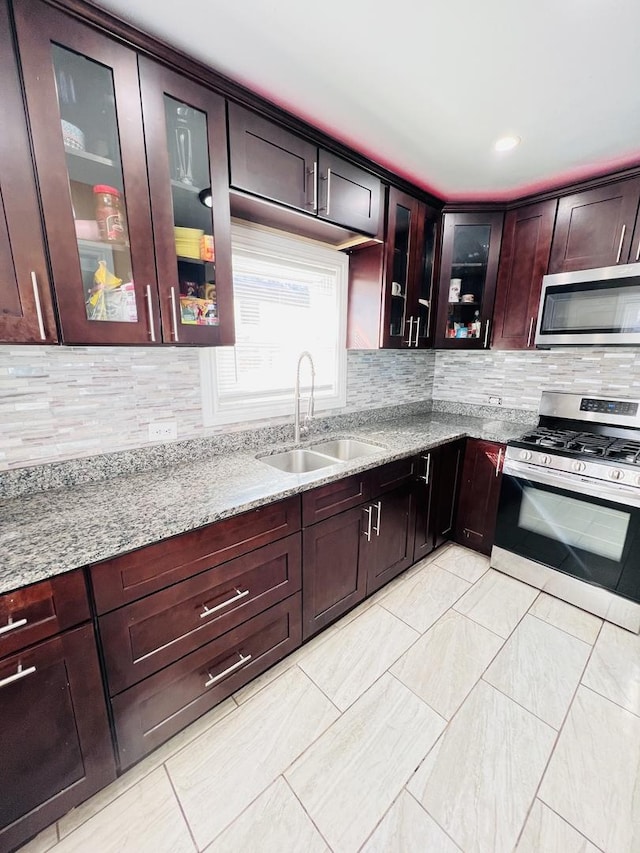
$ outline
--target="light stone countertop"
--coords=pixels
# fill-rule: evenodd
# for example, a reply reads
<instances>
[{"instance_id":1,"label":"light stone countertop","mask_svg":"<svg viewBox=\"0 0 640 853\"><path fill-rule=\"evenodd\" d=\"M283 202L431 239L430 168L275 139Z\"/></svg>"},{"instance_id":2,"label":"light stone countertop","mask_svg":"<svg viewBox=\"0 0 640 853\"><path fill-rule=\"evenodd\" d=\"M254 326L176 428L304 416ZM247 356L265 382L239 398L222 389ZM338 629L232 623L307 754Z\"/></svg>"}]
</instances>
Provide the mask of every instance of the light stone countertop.
<instances>
[{"instance_id":1,"label":"light stone countertop","mask_svg":"<svg viewBox=\"0 0 640 853\"><path fill-rule=\"evenodd\" d=\"M399 420L389 420L337 432L334 437L352 437L380 445L380 452L345 463L336 463L316 471L299 475L282 472L257 459L255 450L212 456L184 464L117 477L111 480L46 491L27 496L0 501L0 594L93 563L258 507L341 478L467 436L504 443L525 433L527 424L448 414L433 413ZM259 456L287 448L280 446L266 446ZM330 439L333 435L324 435L315 441Z\"/></svg>"}]
</instances>

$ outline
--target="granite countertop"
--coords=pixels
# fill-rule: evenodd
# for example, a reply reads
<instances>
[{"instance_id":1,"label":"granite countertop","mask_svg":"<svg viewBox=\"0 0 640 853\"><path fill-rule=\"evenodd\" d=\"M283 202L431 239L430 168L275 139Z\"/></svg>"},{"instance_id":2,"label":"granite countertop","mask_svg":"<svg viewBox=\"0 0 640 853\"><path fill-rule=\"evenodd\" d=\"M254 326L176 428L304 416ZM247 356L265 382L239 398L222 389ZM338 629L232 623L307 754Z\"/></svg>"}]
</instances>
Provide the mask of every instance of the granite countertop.
<instances>
[{"instance_id":1,"label":"granite countertop","mask_svg":"<svg viewBox=\"0 0 640 853\"><path fill-rule=\"evenodd\" d=\"M336 463L308 474L290 474L274 469L256 457L256 450L211 456L169 467L116 477L105 481L52 490L0 501L0 594L161 540L379 465L426 450L463 436L505 442L522 434L527 427L521 423L437 413L398 420L389 420L337 432L334 437L353 437L381 446L377 453L345 463ZM266 445L259 456L287 448ZM323 435L321 441L334 436Z\"/></svg>"}]
</instances>

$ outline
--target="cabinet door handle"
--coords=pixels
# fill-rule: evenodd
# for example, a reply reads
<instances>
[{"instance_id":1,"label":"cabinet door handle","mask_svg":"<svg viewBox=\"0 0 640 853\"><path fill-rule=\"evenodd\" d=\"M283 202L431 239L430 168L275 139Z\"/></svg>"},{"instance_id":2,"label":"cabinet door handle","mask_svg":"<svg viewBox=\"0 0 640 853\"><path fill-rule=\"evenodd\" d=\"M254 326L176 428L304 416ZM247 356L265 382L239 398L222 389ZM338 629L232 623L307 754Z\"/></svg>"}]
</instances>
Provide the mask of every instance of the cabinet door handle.
<instances>
[{"instance_id":1,"label":"cabinet door handle","mask_svg":"<svg viewBox=\"0 0 640 853\"><path fill-rule=\"evenodd\" d=\"M202 605L203 609L200 615L200 619L205 618L238 601L249 595L249 590L240 590L239 588L235 588L236 594L230 598L212 608L208 608L207 605Z\"/></svg>"},{"instance_id":2,"label":"cabinet door handle","mask_svg":"<svg viewBox=\"0 0 640 853\"><path fill-rule=\"evenodd\" d=\"M24 670L22 664L19 664L16 672L12 675L0 680L0 688L1 688L11 683L15 682L36 672L36 668L34 665Z\"/></svg>"},{"instance_id":3,"label":"cabinet door handle","mask_svg":"<svg viewBox=\"0 0 640 853\"><path fill-rule=\"evenodd\" d=\"M318 165L316 160L314 162L312 170L307 170L307 175L310 175L312 177L313 185L313 199L311 204L313 212L317 212L318 200L318 190L317 169Z\"/></svg>"},{"instance_id":4,"label":"cabinet door handle","mask_svg":"<svg viewBox=\"0 0 640 853\"><path fill-rule=\"evenodd\" d=\"M27 618L23 618L16 621L10 621L5 625L0 628L0 635L2 635L23 626L27 624Z\"/></svg>"},{"instance_id":5,"label":"cabinet door handle","mask_svg":"<svg viewBox=\"0 0 640 853\"><path fill-rule=\"evenodd\" d=\"M616 264L620 262L621 255L624 238L626 230L626 222L622 227L619 244L616 259Z\"/></svg>"},{"instance_id":6,"label":"cabinet door handle","mask_svg":"<svg viewBox=\"0 0 640 853\"><path fill-rule=\"evenodd\" d=\"M146 286L146 296L147 306L149 318L149 328L150 338L151 342L156 342L156 338L154 321L151 287L148 283Z\"/></svg>"},{"instance_id":7,"label":"cabinet door handle","mask_svg":"<svg viewBox=\"0 0 640 853\"><path fill-rule=\"evenodd\" d=\"M502 460L503 452L504 452L503 448L500 448L496 465L495 476L498 477L500 472L500 465Z\"/></svg>"},{"instance_id":8,"label":"cabinet door handle","mask_svg":"<svg viewBox=\"0 0 640 853\"><path fill-rule=\"evenodd\" d=\"M527 341L527 347L528 349L531 345L533 329L535 318L533 315L530 319L530 323Z\"/></svg>"},{"instance_id":9,"label":"cabinet door handle","mask_svg":"<svg viewBox=\"0 0 640 853\"><path fill-rule=\"evenodd\" d=\"M173 337L174 341L178 342L179 340L178 331L177 312L175 291L175 287L171 286L171 307L172 315Z\"/></svg>"},{"instance_id":10,"label":"cabinet door handle","mask_svg":"<svg viewBox=\"0 0 640 853\"><path fill-rule=\"evenodd\" d=\"M252 659L252 655L243 656L241 652L239 652L239 660L226 669L214 676L207 672L209 679L205 684L205 688L210 687L245 664Z\"/></svg>"},{"instance_id":11,"label":"cabinet door handle","mask_svg":"<svg viewBox=\"0 0 640 853\"><path fill-rule=\"evenodd\" d=\"M330 214L330 204L331 182L331 169L327 167L327 179L326 177L327 184L326 207L326 215L329 216Z\"/></svg>"},{"instance_id":12,"label":"cabinet door handle","mask_svg":"<svg viewBox=\"0 0 640 853\"><path fill-rule=\"evenodd\" d=\"M363 531L363 535L366 535L367 541L371 542L372 518L372 511L373 509L371 505L363 510L367 515L367 529Z\"/></svg>"},{"instance_id":13,"label":"cabinet door handle","mask_svg":"<svg viewBox=\"0 0 640 853\"><path fill-rule=\"evenodd\" d=\"M420 325L420 318L419 315L416 319L416 332L414 346L416 348L418 348L419 335Z\"/></svg>"},{"instance_id":14,"label":"cabinet door handle","mask_svg":"<svg viewBox=\"0 0 640 853\"><path fill-rule=\"evenodd\" d=\"M381 517L381 501L378 501L375 506L377 510L377 521L376 525L374 525L373 529L378 537L380 535Z\"/></svg>"},{"instance_id":15,"label":"cabinet door handle","mask_svg":"<svg viewBox=\"0 0 640 853\"><path fill-rule=\"evenodd\" d=\"M483 343L484 348L488 348L488 343L490 324L490 320L486 320L486 326L484 340L484 345Z\"/></svg>"},{"instance_id":16,"label":"cabinet door handle","mask_svg":"<svg viewBox=\"0 0 640 853\"><path fill-rule=\"evenodd\" d=\"M44 324L39 289L36 272L31 270L31 279L34 297L37 321L41 341L42 340L46 340L46 333Z\"/></svg>"},{"instance_id":17,"label":"cabinet door handle","mask_svg":"<svg viewBox=\"0 0 640 853\"><path fill-rule=\"evenodd\" d=\"M421 457L426 461L426 466L425 471L425 475L418 478L422 480L427 484L429 483L430 473L430 463L431 455L430 453L425 456Z\"/></svg>"},{"instance_id":18,"label":"cabinet door handle","mask_svg":"<svg viewBox=\"0 0 640 853\"><path fill-rule=\"evenodd\" d=\"M405 345L406 343L410 348L412 345L412 331L413 329L414 317L412 316L407 320L405 322L410 325L409 336L408 340L404 341Z\"/></svg>"},{"instance_id":19,"label":"cabinet door handle","mask_svg":"<svg viewBox=\"0 0 640 853\"><path fill-rule=\"evenodd\" d=\"M636 262L640 260L640 240L639 240L637 249L635 257L635 260Z\"/></svg>"}]
</instances>

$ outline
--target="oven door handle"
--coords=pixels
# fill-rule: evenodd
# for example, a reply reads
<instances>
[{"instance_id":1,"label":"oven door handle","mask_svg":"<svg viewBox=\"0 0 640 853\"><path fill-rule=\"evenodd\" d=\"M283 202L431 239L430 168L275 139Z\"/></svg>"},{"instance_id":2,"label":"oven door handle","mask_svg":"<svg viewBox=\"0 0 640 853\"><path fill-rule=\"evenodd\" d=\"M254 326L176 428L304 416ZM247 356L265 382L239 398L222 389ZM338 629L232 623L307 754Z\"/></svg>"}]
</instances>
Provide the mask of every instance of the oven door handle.
<instances>
[{"instance_id":1,"label":"oven door handle","mask_svg":"<svg viewBox=\"0 0 640 853\"><path fill-rule=\"evenodd\" d=\"M511 476L515 478L533 483L539 483L582 494L588 498L590 496L636 508L640 508L640 496L631 489L627 490L619 485L614 486L591 478L584 478L577 474L550 473L536 469L526 463L522 463L506 459L503 468L503 475Z\"/></svg>"}]
</instances>

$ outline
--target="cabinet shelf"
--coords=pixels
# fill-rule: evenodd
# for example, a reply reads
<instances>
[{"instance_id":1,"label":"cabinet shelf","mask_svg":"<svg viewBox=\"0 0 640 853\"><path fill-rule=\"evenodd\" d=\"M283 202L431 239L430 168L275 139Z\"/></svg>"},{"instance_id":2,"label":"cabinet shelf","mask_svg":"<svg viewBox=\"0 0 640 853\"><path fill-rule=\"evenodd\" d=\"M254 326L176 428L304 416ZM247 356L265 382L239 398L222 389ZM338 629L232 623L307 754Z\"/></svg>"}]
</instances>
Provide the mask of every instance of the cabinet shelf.
<instances>
[{"instance_id":1,"label":"cabinet shelf","mask_svg":"<svg viewBox=\"0 0 640 853\"><path fill-rule=\"evenodd\" d=\"M102 252L106 249L121 252L130 250L128 244L122 243L103 241L96 241L81 239L77 239L78 248L80 251L84 250L94 253L98 251Z\"/></svg>"},{"instance_id":2,"label":"cabinet shelf","mask_svg":"<svg viewBox=\"0 0 640 853\"><path fill-rule=\"evenodd\" d=\"M481 303L477 301L471 302L466 301L466 302L461 301L453 302L449 301L449 306L457 306L478 307Z\"/></svg>"},{"instance_id":3,"label":"cabinet shelf","mask_svg":"<svg viewBox=\"0 0 640 853\"><path fill-rule=\"evenodd\" d=\"M202 266L210 265L213 266L215 265L215 261L206 261L201 259L182 256L177 255L177 261L180 263L185 263Z\"/></svg>"},{"instance_id":4,"label":"cabinet shelf","mask_svg":"<svg viewBox=\"0 0 640 853\"><path fill-rule=\"evenodd\" d=\"M64 150L67 157L68 174L71 180L90 185L103 183L113 185L121 191L122 187L120 165L116 161L88 152L75 149L65 146Z\"/></svg>"},{"instance_id":5,"label":"cabinet shelf","mask_svg":"<svg viewBox=\"0 0 640 853\"><path fill-rule=\"evenodd\" d=\"M484 262L453 262L452 265L453 268L476 268L476 269L485 267L488 265Z\"/></svg>"},{"instance_id":6,"label":"cabinet shelf","mask_svg":"<svg viewBox=\"0 0 640 853\"><path fill-rule=\"evenodd\" d=\"M170 183L172 187L186 192L192 194L198 195L201 191L201 189L193 185L189 185L174 179L171 179Z\"/></svg>"}]
</instances>

